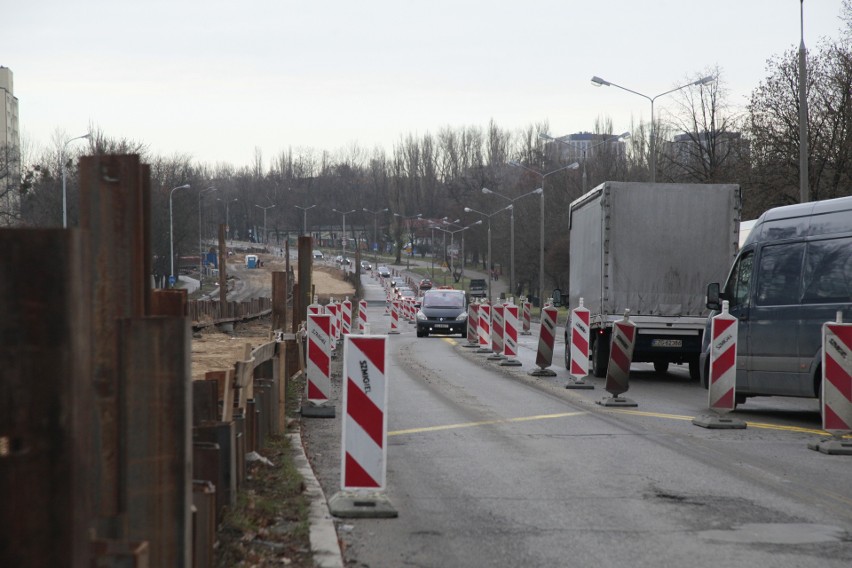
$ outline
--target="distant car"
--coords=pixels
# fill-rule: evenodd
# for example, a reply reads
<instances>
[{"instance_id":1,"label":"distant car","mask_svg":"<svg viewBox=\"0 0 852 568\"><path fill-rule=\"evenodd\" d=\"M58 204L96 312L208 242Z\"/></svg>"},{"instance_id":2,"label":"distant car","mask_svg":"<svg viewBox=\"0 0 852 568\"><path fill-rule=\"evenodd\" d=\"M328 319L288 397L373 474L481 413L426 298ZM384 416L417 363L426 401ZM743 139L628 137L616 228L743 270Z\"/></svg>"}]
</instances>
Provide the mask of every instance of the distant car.
<instances>
[{"instance_id":1,"label":"distant car","mask_svg":"<svg viewBox=\"0 0 852 568\"><path fill-rule=\"evenodd\" d=\"M351 265L351 260L348 258L344 257L342 260L341 264L344 265Z\"/></svg>"},{"instance_id":2,"label":"distant car","mask_svg":"<svg viewBox=\"0 0 852 568\"><path fill-rule=\"evenodd\" d=\"M396 276L391 278L391 286L395 288L398 287L407 287L407 283L405 278L400 276Z\"/></svg>"},{"instance_id":3,"label":"distant car","mask_svg":"<svg viewBox=\"0 0 852 568\"><path fill-rule=\"evenodd\" d=\"M335 258L335 262L340 265L347 265L351 264L351 260L348 258L343 257L342 255L339 255Z\"/></svg>"},{"instance_id":4,"label":"distant car","mask_svg":"<svg viewBox=\"0 0 852 568\"><path fill-rule=\"evenodd\" d=\"M464 338L467 333L467 309L466 296L464 290L430 290L425 292L421 300L421 306L416 315L417 337L427 337L431 334L459 334Z\"/></svg>"},{"instance_id":5,"label":"distant car","mask_svg":"<svg viewBox=\"0 0 852 568\"><path fill-rule=\"evenodd\" d=\"M318 250L314 250L311 256L315 259L322 260L324 257L322 251Z\"/></svg>"},{"instance_id":6,"label":"distant car","mask_svg":"<svg viewBox=\"0 0 852 568\"><path fill-rule=\"evenodd\" d=\"M387 266L382 265L378 266L377 271L380 277L386 278L391 276L391 272L389 268Z\"/></svg>"},{"instance_id":7,"label":"distant car","mask_svg":"<svg viewBox=\"0 0 852 568\"><path fill-rule=\"evenodd\" d=\"M430 290L433 286L432 280L428 279L424 279L420 281L419 285L419 289L422 291Z\"/></svg>"},{"instance_id":8,"label":"distant car","mask_svg":"<svg viewBox=\"0 0 852 568\"><path fill-rule=\"evenodd\" d=\"M372 264L367 261L361 261L360 265L361 269L361 270L368 271L372 270Z\"/></svg>"}]
</instances>

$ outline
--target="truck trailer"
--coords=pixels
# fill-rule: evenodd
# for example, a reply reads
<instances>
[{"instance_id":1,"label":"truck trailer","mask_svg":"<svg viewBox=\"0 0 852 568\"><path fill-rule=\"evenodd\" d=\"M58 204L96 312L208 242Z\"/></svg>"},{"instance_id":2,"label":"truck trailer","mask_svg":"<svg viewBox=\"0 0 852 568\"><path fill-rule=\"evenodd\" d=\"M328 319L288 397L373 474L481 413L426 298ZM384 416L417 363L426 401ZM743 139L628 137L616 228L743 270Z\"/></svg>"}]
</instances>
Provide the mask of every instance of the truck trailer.
<instances>
[{"instance_id":1,"label":"truck trailer","mask_svg":"<svg viewBox=\"0 0 852 568\"><path fill-rule=\"evenodd\" d=\"M624 182L605 182L571 203L569 213L569 308L578 307L581 297L590 314L590 357L593 376L604 377L608 365L613 323L628 313L637 330L633 362L652 362L657 372L665 372L671 363L688 364L691 379L699 379L699 357L708 313L705 296L706 283L723 280L738 249L741 201L739 186L734 184L679 184ZM570 368L569 324L566 328L565 363Z\"/></svg>"}]
</instances>

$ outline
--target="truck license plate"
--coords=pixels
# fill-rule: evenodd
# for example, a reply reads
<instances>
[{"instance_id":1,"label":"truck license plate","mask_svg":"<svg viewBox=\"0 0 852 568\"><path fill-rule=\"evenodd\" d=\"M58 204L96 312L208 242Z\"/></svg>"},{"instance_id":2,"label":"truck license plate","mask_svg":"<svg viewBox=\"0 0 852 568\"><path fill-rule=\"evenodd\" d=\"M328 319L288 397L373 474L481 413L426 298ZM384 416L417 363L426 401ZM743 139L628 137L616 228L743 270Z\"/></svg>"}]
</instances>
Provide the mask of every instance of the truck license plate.
<instances>
[{"instance_id":1,"label":"truck license plate","mask_svg":"<svg viewBox=\"0 0 852 568\"><path fill-rule=\"evenodd\" d=\"M672 348L682 348L682 340L676 339L653 339L651 343L651 347Z\"/></svg>"}]
</instances>

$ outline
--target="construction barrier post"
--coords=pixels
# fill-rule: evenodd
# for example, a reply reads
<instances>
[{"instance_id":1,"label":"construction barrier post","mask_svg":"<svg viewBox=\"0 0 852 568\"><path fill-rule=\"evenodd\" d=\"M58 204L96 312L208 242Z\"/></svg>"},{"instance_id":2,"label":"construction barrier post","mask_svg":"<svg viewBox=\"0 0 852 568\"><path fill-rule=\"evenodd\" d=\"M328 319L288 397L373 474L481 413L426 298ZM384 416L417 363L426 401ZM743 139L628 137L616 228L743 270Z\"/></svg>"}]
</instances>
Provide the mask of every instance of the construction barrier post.
<instances>
[{"instance_id":1,"label":"construction barrier post","mask_svg":"<svg viewBox=\"0 0 852 568\"><path fill-rule=\"evenodd\" d=\"M723 301L721 313L711 319L710 367L709 372L708 404L711 414L695 417L692 423L698 426L713 429L746 429L746 422L724 415L736 409L736 369L738 326L738 320L729 313L729 301Z\"/></svg>"},{"instance_id":2,"label":"construction barrier post","mask_svg":"<svg viewBox=\"0 0 852 568\"><path fill-rule=\"evenodd\" d=\"M522 305L523 311L522 310L523 320L523 329L521 332L522 335L531 335L531 318L532 304L525 297L522 301Z\"/></svg>"},{"instance_id":3,"label":"construction barrier post","mask_svg":"<svg viewBox=\"0 0 852 568\"><path fill-rule=\"evenodd\" d=\"M552 365L553 352L555 343L556 327L558 315L558 310L553 306L548 304L543 307L541 311L541 317L540 334L535 364L539 368L529 372L530 376L545 377L551 377L556 376L556 372L548 368Z\"/></svg>"},{"instance_id":4,"label":"construction barrier post","mask_svg":"<svg viewBox=\"0 0 852 568\"><path fill-rule=\"evenodd\" d=\"M835 323L828 322L823 325L822 386L822 427L833 436L808 445L809 448L826 454L843 455L852 455L852 440L844 439L843 436L852 433L852 324L842 324L842 312L838 311Z\"/></svg>"},{"instance_id":5,"label":"construction barrier post","mask_svg":"<svg viewBox=\"0 0 852 568\"><path fill-rule=\"evenodd\" d=\"M632 407L638 406L636 402L619 396L629 389L629 375L636 335L636 327L629 319L629 310L625 310L625 314L623 320L616 322L613 327L613 337L610 350L610 356L605 385L605 390L610 393L612 397L605 397L597 403L603 406Z\"/></svg>"},{"instance_id":6,"label":"construction barrier post","mask_svg":"<svg viewBox=\"0 0 852 568\"><path fill-rule=\"evenodd\" d=\"M367 326L368 322L367 311L367 301L364 299L360 299L358 305L358 313L359 331L362 335L367 333Z\"/></svg>"},{"instance_id":7,"label":"construction barrier post","mask_svg":"<svg viewBox=\"0 0 852 568\"><path fill-rule=\"evenodd\" d=\"M387 358L387 338L383 336L360 336L350 335L345 338L343 364L343 402L344 416L342 428L341 455L341 491L329 499L329 509L333 516L347 518L391 518L399 516L385 494L387 461L387 409L388 395Z\"/></svg>"},{"instance_id":8,"label":"construction barrier post","mask_svg":"<svg viewBox=\"0 0 852 568\"><path fill-rule=\"evenodd\" d=\"M342 304L341 320L342 324L341 331L342 335L349 335L352 330L352 303L347 296Z\"/></svg>"},{"instance_id":9,"label":"construction barrier post","mask_svg":"<svg viewBox=\"0 0 852 568\"><path fill-rule=\"evenodd\" d=\"M467 332L467 343L462 346L467 348L474 348L478 347L478 330L479 304L476 302L472 302L468 305Z\"/></svg>"},{"instance_id":10,"label":"construction barrier post","mask_svg":"<svg viewBox=\"0 0 852 568\"><path fill-rule=\"evenodd\" d=\"M389 334L399 334L399 314L400 308L398 300L394 299L392 302L391 325L390 329Z\"/></svg>"},{"instance_id":11,"label":"construction barrier post","mask_svg":"<svg viewBox=\"0 0 852 568\"><path fill-rule=\"evenodd\" d=\"M481 303L479 309L478 329L479 347L476 352L484 354L487 353L492 353L491 346L491 333L490 329L491 317L491 305L487 303Z\"/></svg>"},{"instance_id":12,"label":"construction barrier post","mask_svg":"<svg viewBox=\"0 0 852 568\"><path fill-rule=\"evenodd\" d=\"M495 361L504 359L503 351L504 339L505 305L498 303L491 307L491 338L492 354L486 359Z\"/></svg>"},{"instance_id":13,"label":"construction barrier post","mask_svg":"<svg viewBox=\"0 0 852 568\"><path fill-rule=\"evenodd\" d=\"M518 317L519 307L511 303L505 307L504 314L504 347L503 354L505 360L500 363L501 366L522 366L521 362L517 359L518 349L517 337L518 333Z\"/></svg>"},{"instance_id":14,"label":"construction barrier post","mask_svg":"<svg viewBox=\"0 0 852 568\"><path fill-rule=\"evenodd\" d=\"M588 376L589 358L590 311L584 307L584 300L580 297L578 307L572 310L571 321L571 327L570 346L565 347L570 350L570 377L568 382L565 386L566 389L594 389L593 385L584 380Z\"/></svg>"},{"instance_id":15,"label":"construction barrier post","mask_svg":"<svg viewBox=\"0 0 852 568\"><path fill-rule=\"evenodd\" d=\"M308 403L301 407L301 416L315 418L335 418L335 406L328 404L331 393L330 366L332 341L331 328L333 316L326 314L308 314L307 325L306 396Z\"/></svg>"},{"instance_id":16,"label":"construction barrier post","mask_svg":"<svg viewBox=\"0 0 852 568\"><path fill-rule=\"evenodd\" d=\"M330 333L329 331L331 342L330 349L332 357L336 358L337 352L337 343L339 336L339 318L340 304L336 303L332 298L325 308L326 313L331 316L330 321Z\"/></svg>"}]
</instances>

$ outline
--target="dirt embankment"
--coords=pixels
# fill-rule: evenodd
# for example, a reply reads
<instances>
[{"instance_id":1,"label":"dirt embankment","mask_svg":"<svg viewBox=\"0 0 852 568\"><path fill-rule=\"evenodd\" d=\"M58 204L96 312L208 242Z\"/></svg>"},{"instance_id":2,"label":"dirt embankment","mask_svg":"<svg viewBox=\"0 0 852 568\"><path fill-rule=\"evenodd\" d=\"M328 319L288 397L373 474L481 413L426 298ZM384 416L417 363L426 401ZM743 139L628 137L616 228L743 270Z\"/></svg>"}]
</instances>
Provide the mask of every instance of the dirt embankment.
<instances>
[{"instance_id":1,"label":"dirt embankment","mask_svg":"<svg viewBox=\"0 0 852 568\"><path fill-rule=\"evenodd\" d=\"M192 380L202 380L207 371L228 369L232 367L236 361L243 360L247 344L254 348L270 341L271 326L269 319L238 325L232 334L224 333L213 327L207 328L194 338L192 344ZM239 279L244 280L245 287L251 289L253 297L271 297L271 271L285 271L286 267L284 258L265 254L259 254L264 266L249 270L245 268L243 255L234 255L228 259L228 273ZM354 289L350 283L344 281L342 271L333 267L315 264L312 273L312 280L317 294L323 301L329 298L342 299L346 296L354 297ZM296 263L290 262L294 270L298 275Z\"/></svg>"}]
</instances>

